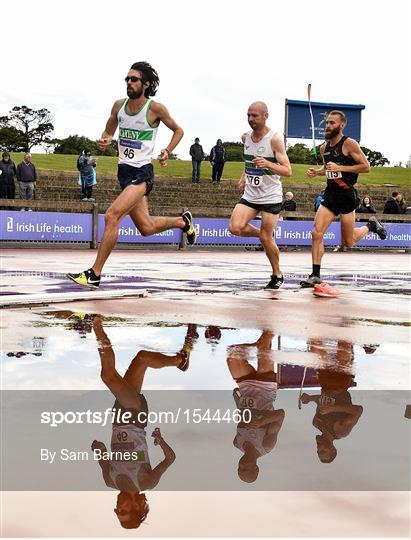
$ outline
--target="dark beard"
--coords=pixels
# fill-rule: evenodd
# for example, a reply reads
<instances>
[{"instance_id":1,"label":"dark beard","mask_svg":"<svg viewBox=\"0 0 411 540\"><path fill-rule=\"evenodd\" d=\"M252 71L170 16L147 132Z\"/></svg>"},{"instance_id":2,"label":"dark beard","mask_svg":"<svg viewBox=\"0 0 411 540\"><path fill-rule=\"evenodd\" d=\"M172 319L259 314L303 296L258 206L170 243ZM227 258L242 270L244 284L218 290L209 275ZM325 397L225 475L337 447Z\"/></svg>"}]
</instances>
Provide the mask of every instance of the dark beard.
<instances>
[{"instance_id":1,"label":"dark beard","mask_svg":"<svg viewBox=\"0 0 411 540\"><path fill-rule=\"evenodd\" d=\"M131 87L130 87L128 88L127 89L127 94L130 99L139 99L143 93L143 89L142 89L135 91L131 89Z\"/></svg>"},{"instance_id":2,"label":"dark beard","mask_svg":"<svg viewBox=\"0 0 411 540\"><path fill-rule=\"evenodd\" d=\"M325 136L325 140L330 140L337 136L341 131L339 128L334 128L334 129L328 132L329 133L325 132L324 138Z\"/></svg>"}]
</instances>

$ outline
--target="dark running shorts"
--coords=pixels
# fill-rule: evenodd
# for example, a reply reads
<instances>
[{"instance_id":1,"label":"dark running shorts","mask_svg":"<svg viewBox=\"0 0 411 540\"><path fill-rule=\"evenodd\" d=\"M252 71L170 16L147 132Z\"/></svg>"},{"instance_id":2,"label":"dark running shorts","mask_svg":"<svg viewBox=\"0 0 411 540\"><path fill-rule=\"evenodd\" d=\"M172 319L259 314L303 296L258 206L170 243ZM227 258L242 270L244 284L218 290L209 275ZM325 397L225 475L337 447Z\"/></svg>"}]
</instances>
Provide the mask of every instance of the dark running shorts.
<instances>
[{"instance_id":1,"label":"dark running shorts","mask_svg":"<svg viewBox=\"0 0 411 540\"><path fill-rule=\"evenodd\" d=\"M123 425L127 425L131 424L136 427L144 429L147 425L148 405L146 399L144 395L137 392L137 394L141 399L141 406L137 409L126 408L121 406L120 402L116 398L116 400L113 406L113 411L122 411L116 415L116 421L118 417L120 420L122 416L126 412L131 413L131 417L127 422L127 424L125 424L122 422L113 422L113 425ZM145 413L145 418L143 422L139 422L138 415L141 411Z\"/></svg>"},{"instance_id":2,"label":"dark running shorts","mask_svg":"<svg viewBox=\"0 0 411 540\"><path fill-rule=\"evenodd\" d=\"M353 189L347 190L340 189L342 190L337 191L326 189L324 195L324 200L320 203L332 212L337 216L341 213L342 214L348 214L354 211L357 206L356 202L356 194Z\"/></svg>"},{"instance_id":3,"label":"dark running shorts","mask_svg":"<svg viewBox=\"0 0 411 540\"><path fill-rule=\"evenodd\" d=\"M272 372L274 371L260 373L256 371L246 375L235 379L236 383L241 382L248 380L256 380L266 382L276 382L277 378L276 373Z\"/></svg>"},{"instance_id":4,"label":"dark running shorts","mask_svg":"<svg viewBox=\"0 0 411 540\"><path fill-rule=\"evenodd\" d=\"M279 214L281 210L282 206L282 203L261 204L250 202L246 200L242 197L239 202L239 203L254 209L260 212L265 212L273 214Z\"/></svg>"},{"instance_id":5,"label":"dark running shorts","mask_svg":"<svg viewBox=\"0 0 411 540\"><path fill-rule=\"evenodd\" d=\"M118 178L120 186L123 191L127 186L132 185L137 185L145 182L147 187L146 191L145 196L148 196L151 191L153 187L154 181L154 172L152 164L146 164L139 168L135 167L125 164L118 164Z\"/></svg>"}]
</instances>

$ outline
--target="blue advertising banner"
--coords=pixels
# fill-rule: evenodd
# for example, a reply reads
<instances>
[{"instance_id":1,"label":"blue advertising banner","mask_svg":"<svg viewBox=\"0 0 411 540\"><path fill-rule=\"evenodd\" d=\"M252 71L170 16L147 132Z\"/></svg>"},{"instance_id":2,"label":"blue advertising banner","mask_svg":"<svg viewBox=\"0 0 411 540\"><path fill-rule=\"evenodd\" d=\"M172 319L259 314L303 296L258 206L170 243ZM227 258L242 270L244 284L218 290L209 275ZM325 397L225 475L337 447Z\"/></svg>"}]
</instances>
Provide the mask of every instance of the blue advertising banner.
<instances>
[{"instance_id":1,"label":"blue advertising banner","mask_svg":"<svg viewBox=\"0 0 411 540\"><path fill-rule=\"evenodd\" d=\"M123 243L167 243L165 244L174 243L180 243L182 237L182 233L181 229L172 229L150 236L143 237L128 215L122 221L119 228L118 242ZM104 215L100 214L98 218L98 241L101 241L104 230Z\"/></svg>"},{"instance_id":2,"label":"blue advertising banner","mask_svg":"<svg viewBox=\"0 0 411 540\"><path fill-rule=\"evenodd\" d=\"M0 240L67 241L90 242L92 238L92 218L90 214L78 214L47 212L23 212L2 210L0 214ZM233 236L228 230L229 220L225 218L196 218L195 223L198 245L222 246L227 245L256 245L260 243L258 238L242 237ZM173 229L151 236L143 237L128 216L121 223L119 231L119 242L125 243L176 244L180 242L182 233L181 229ZM367 247L409 247L411 243L411 223L384 223L388 233L386 240L380 240L376 234L372 233L367 234L357 245ZM313 225L313 221L294 221L280 220L275 231L275 238L278 245L311 245L311 232ZM340 223L333 222L324 237L325 245L330 246L341 245ZM101 240L104 229L104 215L99 215L98 239ZM259 228L260 221L254 219L253 224Z\"/></svg>"},{"instance_id":3,"label":"blue advertising banner","mask_svg":"<svg viewBox=\"0 0 411 540\"><path fill-rule=\"evenodd\" d=\"M327 103L311 102L314 121L315 140L324 140L325 124L326 118L329 112L333 110L341 110L347 118L347 124L344 130L344 134L358 141L361 139L361 111L366 107L363 105L358 105ZM286 138L291 138L312 139L311 125L308 101L304 101L290 100L286 99L285 104L285 134Z\"/></svg>"},{"instance_id":4,"label":"blue advertising banner","mask_svg":"<svg viewBox=\"0 0 411 540\"><path fill-rule=\"evenodd\" d=\"M0 212L0 240L27 240L50 241L69 241L90 242L92 239L92 218L91 214L49 212L26 212L4 210Z\"/></svg>"},{"instance_id":5,"label":"blue advertising banner","mask_svg":"<svg viewBox=\"0 0 411 540\"><path fill-rule=\"evenodd\" d=\"M259 238L241 237L232 236L228 229L229 219L200 218L195 220L197 233L197 244L220 245L260 244ZM275 238L278 245L311 245L312 237L311 231L313 226L313 221L291 221L283 220L278 222L275 232ZM387 229L388 234L386 240L381 240L376 234L372 233L367 234L357 245L359 246L382 247L406 247L411 245L411 224L405 223L392 224L392 223L384 224ZM324 244L327 246L341 245L341 236L340 223L334 221L324 236ZM259 227L260 221L256 220L251 222L254 226Z\"/></svg>"}]
</instances>

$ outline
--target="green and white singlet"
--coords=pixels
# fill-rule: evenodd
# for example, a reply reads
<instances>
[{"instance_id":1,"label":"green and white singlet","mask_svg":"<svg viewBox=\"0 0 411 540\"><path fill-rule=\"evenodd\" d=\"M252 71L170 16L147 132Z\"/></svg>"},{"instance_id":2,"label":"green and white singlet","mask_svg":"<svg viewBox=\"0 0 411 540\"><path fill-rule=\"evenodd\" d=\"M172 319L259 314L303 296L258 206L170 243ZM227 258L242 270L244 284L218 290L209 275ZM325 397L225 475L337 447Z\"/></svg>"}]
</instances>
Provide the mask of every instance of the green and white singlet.
<instances>
[{"instance_id":1,"label":"green and white singlet","mask_svg":"<svg viewBox=\"0 0 411 540\"><path fill-rule=\"evenodd\" d=\"M152 125L149 123L148 116L151 104L151 100L149 98L138 112L134 114L127 113L126 110L128 99L126 99L118 112L117 116L119 127L118 149L119 153L119 164L125 164L139 168L147 164L151 163L158 126L160 124Z\"/></svg>"},{"instance_id":2,"label":"green and white singlet","mask_svg":"<svg viewBox=\"0 0 411 540\"><path fill-rule=\"evenodd\" d=\"M281 203L283 199L281 178L278 175L268 169L257 168L252 160L257 157L262 157L271 162L276 163L277 161L271 146L271 141L274 135L271 129L260 141L254 142L251 137L252 131L247 132L245 136L244 147L245 175L246 180L244 193L242 198L250 202L258 204L274 204Z\"/></svg>"}]
</instances>

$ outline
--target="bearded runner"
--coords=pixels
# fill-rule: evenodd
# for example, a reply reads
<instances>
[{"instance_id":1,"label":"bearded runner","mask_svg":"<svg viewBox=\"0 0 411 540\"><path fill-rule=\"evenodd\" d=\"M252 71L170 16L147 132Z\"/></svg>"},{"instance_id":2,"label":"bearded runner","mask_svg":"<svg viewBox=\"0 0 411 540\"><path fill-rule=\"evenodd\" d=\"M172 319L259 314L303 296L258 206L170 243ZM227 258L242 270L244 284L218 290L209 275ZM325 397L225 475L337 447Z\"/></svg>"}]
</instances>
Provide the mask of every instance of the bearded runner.
<instances>
[{"instance_id":1,"label":"bearded runner","mask_svg":"<svg viewBox=\"0 0 411 540\"><path fill-rule=\"evenodd\" d=\"M160 152L159 161L162 166L166 166L168 158L183 136L183 130L170 115L166 107L150 98L156 94L159 78L155 69L146 62L137 62L132 65L125 79L128 98L117 100L114 104L102 135L98 143L99 149L103 152L111 143L118 126L119 128L118 149L119 153L118 178L122 192L116 199L105 214L105 229L95 260L91 268L80 273L68 273L67 277L79 285L96 288L100 285L101 273L106 262L117 241L119 225L122 219L128 214L143 236L148 236L173 228L179 228L186 233L188 244L195 244L196 234L191 213L185 210L180 217L161 217L151 218L148 209L147 198L153 188L154 178L152 159L158 126L162 122L173 132L169 144Z\"/></svg>"}]
</instances>

